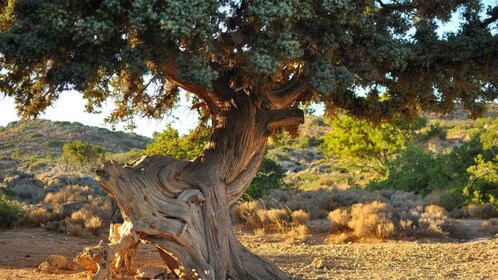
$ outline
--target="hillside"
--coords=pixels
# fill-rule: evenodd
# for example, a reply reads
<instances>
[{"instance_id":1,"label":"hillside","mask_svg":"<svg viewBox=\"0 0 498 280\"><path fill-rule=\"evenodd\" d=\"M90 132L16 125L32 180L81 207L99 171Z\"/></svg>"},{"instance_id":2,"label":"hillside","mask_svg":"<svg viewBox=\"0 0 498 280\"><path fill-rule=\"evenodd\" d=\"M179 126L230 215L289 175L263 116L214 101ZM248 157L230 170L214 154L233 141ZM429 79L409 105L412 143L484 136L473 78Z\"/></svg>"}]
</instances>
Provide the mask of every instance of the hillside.
<instances>
[{"instance_id":1,"label":"hillside","mask_svg":"<svg viewBox=\"0 0 498 280\"><path fill-rule=\"evenodd\" d=\"M122 153L127 152L133 149L144 149L146 145L152 141L151 139L134 133L116 132L103 128L87 126L76 122L54 122L47 120L31 120L23 122L13 122L4 127L0 127L0 179L13 176L20 172L40 172L57 165L62 153L64 144L73 141L78 140L88 144L101 146L106 152L113 153Z\"/></svg>"},{"instance_id":2,"label":"hillside","mask_svg":"<svg viewBox=\"0 0 498 280\"><path fill-rule=\"evenodd\" d=\"M100 146L109 151L109 152L118 153L126 152L134 148L139 149L145 148L146 144L151 142L151 139L134 133L116 132L103 128L87 126L76 122L54 122L47 120L33 120L24 122L13 122L4 127L0 127L0 155L7 157L11 156L13 152L19 153L22 155L38 155L42 157L52 156L57 157L61 155L64 143L77 140L90 144Z\"/></svg>"}]
</instances>

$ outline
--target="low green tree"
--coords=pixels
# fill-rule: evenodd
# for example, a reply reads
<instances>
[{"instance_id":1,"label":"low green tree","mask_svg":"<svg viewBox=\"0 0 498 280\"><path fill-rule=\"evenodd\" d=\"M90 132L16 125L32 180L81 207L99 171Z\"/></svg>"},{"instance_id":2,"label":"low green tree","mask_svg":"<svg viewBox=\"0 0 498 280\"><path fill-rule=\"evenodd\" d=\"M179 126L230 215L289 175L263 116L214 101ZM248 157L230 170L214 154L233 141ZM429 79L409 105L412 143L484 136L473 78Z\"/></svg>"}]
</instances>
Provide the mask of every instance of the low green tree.
<instances>
[{"instance_id":1,"label":"low green tree","mask_svg":"<svg viewBox=\"0 0 498 280\"><path fill-rule=\"evenodd\" d=\"M73 168L80 169L87 169L99 165L104 159L105 153L104 149L96 145L88 144L78 140L66 143L63 147L62 160L63 163Z\"/></svg>"},{"instance_id":2,"label":"low green tree","mask_svg":"<svg viewBox=\"0 0 498 280\"><path fill-rule=\"evenodd\" d=\"M482 155L478 155L475 160L475 165L470 166L467 170L470 175L469 181L463 192L464 195L469 202L480 204L491 203L497 207L498 207L498 156L491 160L485 160Z\"/></svg>"},{"instance_id":3,"label":"low green tree","mask_svg":"<svg viewBox=\"0 0 498 280\"><path fill-rule=\"evenodd\" d=\"M413 137L414 131L425 124L424 120L420 118L417 123L412 124L401 120L391 123L383 123L376 125L364 120L356 119L347 115L340 115L336 118L328 120L332 128L332 131L326 133L324 137L324 143L320 146L322 151L328 156L348 159L358 165L373 170L384 176L387 169L387 163L395 158L395 156L405 149L408 144Z\"/></svg>"}]
</instances>

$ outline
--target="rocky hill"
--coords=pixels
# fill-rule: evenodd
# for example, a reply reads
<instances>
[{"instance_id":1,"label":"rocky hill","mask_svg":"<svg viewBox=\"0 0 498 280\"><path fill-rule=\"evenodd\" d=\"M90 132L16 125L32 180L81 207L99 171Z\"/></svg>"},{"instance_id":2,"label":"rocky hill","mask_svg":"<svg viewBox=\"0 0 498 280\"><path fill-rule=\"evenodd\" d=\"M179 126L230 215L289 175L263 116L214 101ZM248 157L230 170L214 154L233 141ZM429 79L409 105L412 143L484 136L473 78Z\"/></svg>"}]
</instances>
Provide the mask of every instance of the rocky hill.
<instances>
[{"instance_id":1,"label":"rocky hill","mask_svg":"<svg viewBox=\"0 0 498 280\"><path fill-rule=\"evenodd\" d=\"M141 149L145 148L146 144L151 142L151 139L134 133L114 132L104 128L86 126L80 123L74 122L54 122L47 120L32 120L24 122L13 122L4 127L0 127L0 154L4 157L9 157L14 153L24 155L46 157L48 156L57 157L61 155L63 145L68 142L78 140L89 144L101 146L109 152L118 153L126 152L134 148Z\"/></svg>"},{"instance_id":2,"label":"rocky hill","mask_svg":"<svg viewBox=\"0 0 498 280\"><path fill-rule=\"evenodd\" d=\"M103 128L87 126L76 122L54 122L47 120L32 120L23 122L13 122L4 127L0 126L0 181L5 178L11 177L25 172L32 173L43 171L54 168L61 156L64 144L73 141L78 140L88 144L97 145L103 148L106 152L113 153L124 153L134 149L144 149L152 139L132 133L116 132Z\"/></svg>"}]
</instances>

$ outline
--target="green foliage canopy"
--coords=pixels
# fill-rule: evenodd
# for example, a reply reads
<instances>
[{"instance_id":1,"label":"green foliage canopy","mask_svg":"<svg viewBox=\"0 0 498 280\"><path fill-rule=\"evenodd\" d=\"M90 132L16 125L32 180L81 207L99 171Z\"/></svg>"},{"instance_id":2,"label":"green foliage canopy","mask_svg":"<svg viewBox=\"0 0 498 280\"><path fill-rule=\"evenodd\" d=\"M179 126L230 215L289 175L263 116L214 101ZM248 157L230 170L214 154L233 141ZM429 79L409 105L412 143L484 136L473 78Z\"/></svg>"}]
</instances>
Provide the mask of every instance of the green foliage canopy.
<instances>
[{"instance_id":1,"label":"green foliage canopy","mask_svg":"<svg viewBox=\"0 0 498 280\"><path fill-rule=\"evenodd\" d=\"M5 95L14 97L21 117L35 116L53 103L64 89L79 90L88 101L87 111L98 111L105 100L112 98L118 106L108 119L112 121L127 121L135 114L152 117L160 117L178 102L178 87L196 94L192 101L213 108L217 97L230 95L240 91L265 101L271 93L291 88L300 95L292 101L305 102L313 98L325 102L329 110L341 108L354 115L371 119L391 119L399 115L414 117L419 109L442 111L452 110L455 101L460 101L474 113L479 113L486 101L496 99L498 92L498 43L497 30L498 6L488 6L477 0L392 1L382 0L269 1L209 0L90 0L76 1L2 0L0 4L0 89ZM454 12L460 14L461 22L459 29L441 36L437 32L439 23L448 21ZM359 88L366 94L357 94ZM211 110L202 110L208 116Z\"/></svg>"}]
</instances>

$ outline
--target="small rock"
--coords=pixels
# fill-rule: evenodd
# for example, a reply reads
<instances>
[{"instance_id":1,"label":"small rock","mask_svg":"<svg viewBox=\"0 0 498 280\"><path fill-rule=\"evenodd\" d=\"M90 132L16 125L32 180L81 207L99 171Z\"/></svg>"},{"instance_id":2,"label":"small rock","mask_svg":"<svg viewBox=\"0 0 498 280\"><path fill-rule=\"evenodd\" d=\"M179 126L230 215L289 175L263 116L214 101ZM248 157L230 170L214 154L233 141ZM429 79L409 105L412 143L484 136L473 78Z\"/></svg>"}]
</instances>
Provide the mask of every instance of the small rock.
<instances>
[{"instance_id":1,"label":"small rock","mask_svg":"<svg viewBox=\"0 0 498 280\"><path fill-rule=\"evenodd\" d=\"M67 258L61 255L50 255L47 259L47 261L50 265L59 269L61 269L65 268L68 263L68 262Z\"/></svg>"},{"instance_id":2,"label":"small rock","mask_svg":"<svg viewBox=\"0 0 498 280\"><path fill-rule=\"evenodd\" d=\"M324 269L326 267L326 263L324 258L318 257L320 258L316 258L312 261L311 266L316 269Z\"/></svg>"},{"instance_id":3,"label":"small rock","mask_svg":"<svg viewBox=\"0 0 498 280\"><path fill-rule=\"evenodd\" d=\"M55 267L51 265L46 261L45 261L41 263L40 264L37 269L39 271L47 273L54 273L58 272L58 269Z\"/></svg>"}]
</instances>

